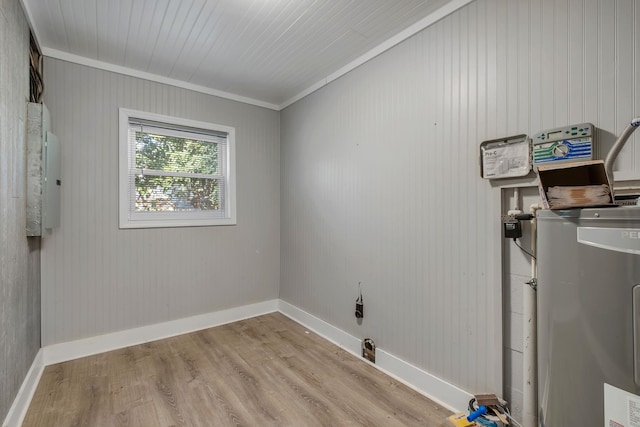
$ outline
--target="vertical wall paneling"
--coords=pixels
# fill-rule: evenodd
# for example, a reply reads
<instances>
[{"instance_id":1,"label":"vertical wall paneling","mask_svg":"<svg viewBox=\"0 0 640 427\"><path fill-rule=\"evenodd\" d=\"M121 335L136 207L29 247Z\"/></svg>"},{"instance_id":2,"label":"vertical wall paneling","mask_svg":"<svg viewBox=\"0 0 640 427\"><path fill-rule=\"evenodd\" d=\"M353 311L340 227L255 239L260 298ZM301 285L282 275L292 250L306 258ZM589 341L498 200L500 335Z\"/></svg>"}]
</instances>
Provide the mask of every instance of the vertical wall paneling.
<instances>
[{"instance_id":1,"label":"vertical wall paneling","mask_svg":"<svg viewBox=\"0 0 640 427\"><path fill-rule=\"evenodd\" d=\"M632 61L634 57L640 56L640 46L637 37L634 41L634 9L640 7L637 1L631 0L621 0L615 2L615 59L628 55ZM615 86L616 107L615 122L618 135L630 121L633 116L628 112L633 112L636 116L640 115L640 110L635 110L634 100L638 93L635 89L633 67L627 66L616 71ZM636 162L634 158L639 149L633 144L634 140L630 140L625 147L625 152L620 155L616 163L616 170L633 170ZM640 140L636 137L635 142Z\"/></svg>"},{"instance_id":2,"label":"vertical wall paneling","mask_svg":"<svg viewBox=\"0 0 640 427\"><path fill-rule=\"evenodd\" d=\"M517 419L521 419L523 396L523 311L523 290L528 286L524 283L530 280L531 274L530 258L525 254L509 239L503 239L503 273L504 345L504 398L510 402L512 412ZM531 205L540 201L537 187L520 188L519 207L527 212ZM512 188L507 188L502 191L503 195L502 204L502 212L512 209L515 205ZM528 250L531 244L530 237L530 226L528 220L522 223L523 229L523 236L519 241L522 247Z\"/></svg>"},{"instance_id":3,"label":"vertical wall paneling","mask_svg":"<svg viewBox=\"0 0 640 427\"><path fill-rule=\"evenodd\" d=\"M584 85L581 92L585 94L582 100L583 116L585 121L590 122L599 127L600 127L598 114L600 101L599 97L598 84L599 77L598 68L599 59L598 54L598 42L600 30L598 26L598 0L573 0L571 6L573 11L582 4L583 21L584 25L583 36L580 40L582 47L582 58L584 81ZM603 132L599 131L596 136L598 138L595 152L602 158L606 155L606 151L603 146Z\"/></svg>"},{"instance_id":4,"label":"vertical wall paneling","mask_svg":"<svg viewBox=\"0 0 640 427\"><path fill-rule=\"evenodd\" d=\"M528 97L524 102L529 105L528 114L528 129L542 129L542 118L543 98L540 90L541 86L543 65L540 59L542 47L541 35L541 24L542 20L541 11L541 0L532 0L526 7L520 6L519 8L527 15L525 19L529 22L528 44L523 44L522 47L526 47L525 52L529 53L527 59L529 66L530 74L525 82L528 83Z\"/></svg>"},{"instance_id":5,"label":"vertical wall paneling","mask_svg":"<svg viewBox=\"0 0 640 427\"><path fill-rule=\"evenodd\" d=\"M517 97L508 92L513 103L509 104L519 112L510 124L510 130L509 134L516 134L521 131L522 122L530 125L532 106L532 95L530 91L530 82L532 78L532 65L530 61L531 53L530 47L532 42L531 37L530 4L526 7L518 6L510 3L510 8L514 10L513 15L517 22L515 30L517 34L515 38L517 40L511 47L516 58L516 73L510 72L509 74L514 81L514 84L517 88ZM522 46L528 47L523 50Z\"/></svg>"},{"instance_id":6,"label":"vertical wall paneling","mask_svg":"<svg viewBox=\"0 0 640 427\"><path fill-rule=\"evenodd\" d=\"M540 0L540 7L541 14L540 19L540 32L535 36L540 38L540 49L538 58L532 58L532 61L538 60L541 64L540 75L540 85L537 89L541 94L541 101L540 105L541 111L541 129L551 128L556 126L555 116L558 100L555 95L556 86L560 82L555 82L554 78L556 75L556 66L555 61L557 57L555 53L556 50L549 47L556 46L555 41L556 20L558 19L556 15L556 2L552 1Z\"/></svg>"},{"instance_id":7,"label":"vertical wall paneling","mask_svg":"<svg viewBox=\"0 0 640 427\"><path fill-rule=\"evenodd\" d=\"M63 180L61 228L52 231L42 242L42 274L43 304L42 314L43 344L48 345L142 326L277 298L279 282L279 196L280 144L278 112L187 90L53 59L46 58L46 101L52 115L54 128L62 143ZM119 230L117 216L118 107L123 107L221 124L235 127L237 138L237 170L238 224L234 226Z\"/></svg>"},{"instance_id":8,"label":"vertical wall paneling","mask_svg":"<svg viewBox=\"0 0 640 427\"><path fill-rule=\"evenodd\" d=\"M597 47L598 67L598 116L597 120L600 128L610 130L599 132L601 147L601 155L605 156L611 146L620 128L616 123L616 108L610 108L615 105L617 77L615 70L622 64L616 64L616 34L615 27L616 7L610 3L599 2L597 9L598 13L597 17L598 39Z\"/></svg>"},{"instance_id":9,"label":"vertical wall paneling","mask_svg":"<svg viewBox=\"0 0 640 427\"><path fill-rule=\"evenodd\" d=\"M479 84L473 72L477 68L479 52L477 48L475 35L479 24L475 12L478 4L472 3L470 7L461 11L463 19L461 23L462 28L466 29L466 33L460 41L462 58L464 58L466 65L460 68L465 72L460 80L461 88L460 92L466 102L460 102L463 112L461 119L466 118L467 124L461 133L460 141L468 141L477 131L478 122L477 107L478 98L477 91ZM464 190L461 204L465 210L470 206L476 205L477 187L473 185L467 185ZM464 309L469 311L473 317L478 317L479 308L474 302L478 288L470 286L471 293L464 298L465 304ZM474 164L475 154L470 150L461 152L464 163ZM467 377L481 369L478 363L470 363L465 368ZM464 280L472 284L475 275L469 273L476 267L472 266L464 275ZM473 245L465 245L465 254L468 258L470 254L476 253ZM469 319L465 319L467 330L472 329ZM436 336L438 330L429 330L430 336ZM433 294L433 306L437 305L438 298ZM422 180L430 179L430 174L425 173ZM437 251L437 246L429 245L432 251ZM423 274L427 274L429 270L423 270Z\"/></svg>"},{"instance_id":10,"label":"vertical wall paneling","mask_svg":"<svg viewBox=\"0 0 640 427\"><path fill-rule=\"evenodd\" d=\"M631 64L630 64L635 72L632 73L633 77L632 85L633 87L633 106L634 116L637 117L640 113L640 72L636 72L640 69L640 53L637 52L640 50L640 29L634 24L640 21L640 6L633 2L633 28L631 29L633 38L633 49L634 55ZM640 137L635 133L634 138L635 144L630 145L632 148L633 167L629 170L636 171L640 169L640 147L636 147L640 141ZM633 174L633 177L637 177L637 174Z\"/></svg>"},{"instance_id":11,"label":"vertical wall paneling","mask_svg":"<svg viewBox=\"0 0 640 427\"><path fill-rule=\"evenodd\" d=\"M520 64L518 60L518 46L520 42L519 19L517 14L518 8L509 3L503 13L504 18L507 23L501 36L504 38L506 46L506 63L501 67L506 84L504 85L505 135L515 135L517 132L516 126L519 113L518 101L520 96L518 85L519 70ZM514 37L508 38L505 34L514 34Z\"/></svg>"},{"instance_id":12,"label":"vertical wall paneling","mask_svg":"<svg viewBox=\"0 0 640 427\"><path fill-rule=\"evenodd\" d=\"M26 156L25 140L26 104L29 99L29 27L21 7L19 0L0 1L0 423L4 420L40 348L40 237L26 237Z\"/></svg>"},{"instance_id":13,"label":"vertical wall paneling","mask_svg":"<svg viewBox=\"0 0 640 427\"><path fill-rule=\"evenodd\" d=\"M282 119L282 274L281 297L358 336L372 335L380 347L455 383L477 389L501 387L500 373L493 361L502 357L491 349L499 332L500 308L486 301L483 296L495 292L500 281L484 257L477 257L478 248L496 247L497 235L482 239L479 224L489 224L493 206L469 207L482 201L476 194L491 192L487 183L480 180L475 148L470 152L460 147L475 145L476 134L470 135L467 125L499 107L497 97L479 99L472 87L497 85L498 63L468 44L477 37L467 34L470 19L478 19L477 28L495 27L497 8L473 4L486 18L468 11L440 22L426 31L431 36L414 38L285 110ZM360 328L352 317L353 301L349 286L363 278L366 316ZM316 169L344 167L359 177L344 181L338 172L325 179L314 179ZM349 252L362 253L361 261L343 266L340 254L347 256ZM486 72L482 79L477 78L471 63L481 62ZM459 349L475 345L474 358ZM481 125L495 132L497 121L494 114L492 123ZM358 195L348 200L339 196L344 191ZM331 250L333 259L313 256ZM325 238L337 229L338 241ZM484 42L484 53L495 48ZM337 243L342 240L349 242L346 247ZM326 209L334 213L325 219ZM352 215L360 220L352 225ZM485 104L480 108L472 100Z\"/></svg>"},{"instance_id":14,"label":"vertical wall paneling","mask_svg":"<svg viewBox=\"0 0 640 427\"><path fill-rule=\"evenodd\" d=\"M521 302L515 294L505 301L505 320L509 325L502 352L501 257L500 213L503 205L499 189L479 177L478 146L481 141L521 133L531 135L545 128L588 121L599 127L605 151L638 107L638 39L636 2L595 0L476 0L399 45L282 111L281 125L282 150L281 205L281 298L359 337L372 336L381 348L469 391L502 391L502 356L506 357L505 390L521 402ZM637 148L625 147L625 159L618 162L618 175L639 180ZM357 281L364 282L365 318L359 326L352 314ZM521 282L528 274L528 260L519 252L514 272L506 276L509 282ZM505 258L513 251L507 246Z\"/></svg>"},{"instance_id":15,"label":"vertical wall paneling","mask_svg":"<svg viewBox=\"0 0 640 427\"><path fill-rule=\"evenodd\" d=\"M568 14L568 101L568 118L567 123L579 123L584 115L585 108L584 103L584 93L583 89L585 80L585 53L583 47L585 34L584 9L583 0L569 0L568 8L572 12Z\"/></svg>"}]
</instances>

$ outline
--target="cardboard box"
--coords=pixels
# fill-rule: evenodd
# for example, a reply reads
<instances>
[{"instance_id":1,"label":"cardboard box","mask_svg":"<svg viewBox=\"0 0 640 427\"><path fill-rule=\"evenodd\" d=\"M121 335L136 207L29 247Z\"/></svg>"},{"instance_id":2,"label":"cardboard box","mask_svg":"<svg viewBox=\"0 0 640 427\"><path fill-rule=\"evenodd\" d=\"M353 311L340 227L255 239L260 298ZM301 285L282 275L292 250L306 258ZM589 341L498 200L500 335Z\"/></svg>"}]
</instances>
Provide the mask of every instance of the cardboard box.
<instances>
[{"instance_id":1,"label":"cardboard box","mask_svg":"<svg viewBox=\"0 0 640 427\"><path fill-rule=\"evenodd\" d=\"M606 185L609 190L609 200L605 203L576 203L560 205L556 205L551 208L555 210L562 209L589 207L615 206L613 198L613 190L611 184L608 179L604 165L604 161L600 160L576 162L557 164L539 165L537 170L539 191L544 209L550 209L548 193L550 187L570 187Z\"/></svg>"},{"instance_id":2,"label":"cardboard box","mask_svg":"<svg viewBox=\"0 0 640 427\"><path fill-rule=\"evenodd\" d=\"M477 423L467 421L468 414L463 413L460 413L449 416L445 422L441 427L477 427Z\"/></svg>"}]
</instances>

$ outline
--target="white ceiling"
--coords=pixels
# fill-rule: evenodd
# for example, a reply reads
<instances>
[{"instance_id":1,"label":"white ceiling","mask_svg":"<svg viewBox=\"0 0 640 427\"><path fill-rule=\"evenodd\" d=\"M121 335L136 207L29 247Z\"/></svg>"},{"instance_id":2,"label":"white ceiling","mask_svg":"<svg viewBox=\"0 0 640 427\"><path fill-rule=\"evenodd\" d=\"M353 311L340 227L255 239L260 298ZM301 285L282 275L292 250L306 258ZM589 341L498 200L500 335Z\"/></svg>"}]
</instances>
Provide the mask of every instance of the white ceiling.
<instances>
[{"instance_id":1,"label":"white ceiling","mask_svg":"<svg viewBox=\"0 0 640 427\"><path fill-rule=\"evenodd\" d=\"M21 0L44 55L148 77L171 83L185 83L195 88L277 109L287 105L322 85L331 77L345 72L421 29L470 0L452 0Z\"/></svg>"}]
</instances>

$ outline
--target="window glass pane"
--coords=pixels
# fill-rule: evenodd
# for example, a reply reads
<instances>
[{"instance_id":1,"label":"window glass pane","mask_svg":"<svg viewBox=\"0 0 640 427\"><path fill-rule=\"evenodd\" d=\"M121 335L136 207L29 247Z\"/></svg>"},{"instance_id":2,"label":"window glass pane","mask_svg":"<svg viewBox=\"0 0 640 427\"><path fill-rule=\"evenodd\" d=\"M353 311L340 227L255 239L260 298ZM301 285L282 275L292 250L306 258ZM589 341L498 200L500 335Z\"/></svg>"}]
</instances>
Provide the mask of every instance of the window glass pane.
<instances>
[{"instance_id":1,"label":"window glass pane","mask_svg":"<svg viewBox=\"0 0 640 427\"><path fill-rule=\"evenodd\" d=\"M223 182L215 179L157 176L141 176L137 175L135 179L136 196L135 203L135 212L152 212L175 211L183 212L201 210L213 211L222 209Z\"/></svg>"},{"instance_id":2,"label":"window glass pane","mask_svg":"<svg viewBox=\"0 0 640 427\"><path fill-rule=\"evenodd\" d=\"M120 130L119 135L119 222L121 228L176 227L220 225L236 225L235 174L235 128L204 122L120 108L119 113Z\"/></svg>"},{"instance_id":3,"label":"window glass pane","mask_svg":"<svg viewBox=\"0 0 640 427\"><path fill-rule=\"evenodd\" d=\"M150 169L174 172L209 174L220 174L219 167L219 156L220 144L212 142L160 135L135 131L135 146L136 150L135 167L141 169Z\"/></svg>"}]
</instances>

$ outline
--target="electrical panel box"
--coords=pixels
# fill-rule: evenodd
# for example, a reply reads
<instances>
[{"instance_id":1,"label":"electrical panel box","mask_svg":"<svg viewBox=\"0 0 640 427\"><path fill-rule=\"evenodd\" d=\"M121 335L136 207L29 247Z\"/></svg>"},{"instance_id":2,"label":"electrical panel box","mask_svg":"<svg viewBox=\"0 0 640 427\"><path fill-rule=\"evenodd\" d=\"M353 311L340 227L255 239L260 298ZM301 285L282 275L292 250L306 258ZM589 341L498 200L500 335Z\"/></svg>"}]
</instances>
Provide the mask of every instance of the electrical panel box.
<instances>
[{"instance_id":1,"label":"electrical panel box","mask_svg":"<svg viewBox=\"0 0 640 427\"><path fill-rule=\"evenodd\" d=\"M574 125L567 126L541 131L534 135L532 146L534 171L540 164L552 164L581 161L593 160L595 132L593 124L589 123L583 123Z\"/></svg>"},{"instance_id":2,"label":"electrical panel box","mask_svg":"<svg viewBox=\"0 0 640 427\"><path fill-rule=\"evenodd\" d=\"M49 111L44 104L28 103L27 108L26 144L27 148L27 221L26 228L27 236L41 236L44 230L56 228L60 225L61 167L60 144L57 137L51 131L51 119Z\"/></svg>"}]
</instances>

